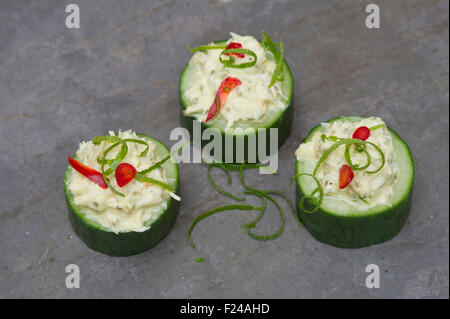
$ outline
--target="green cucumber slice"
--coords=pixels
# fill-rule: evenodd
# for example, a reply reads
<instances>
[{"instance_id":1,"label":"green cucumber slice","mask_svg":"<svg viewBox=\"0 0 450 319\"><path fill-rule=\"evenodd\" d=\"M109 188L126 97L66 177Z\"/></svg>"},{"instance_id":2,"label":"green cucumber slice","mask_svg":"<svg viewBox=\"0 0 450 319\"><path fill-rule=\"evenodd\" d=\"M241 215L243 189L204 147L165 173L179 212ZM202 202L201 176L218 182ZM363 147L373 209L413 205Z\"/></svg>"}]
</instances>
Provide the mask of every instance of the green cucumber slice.
<instances>
[{"instance_id":1,"label":"green cucumber slice","mask_svg":"<svg viewBox=\"0 0 450 319\"><path fill-rule=\"evenodd\" d=\"M297 208L300 218L310 233L320 241L337 247L350 248L363 247L387 241L395 236L402 228L410 212L412 191L414 179L414 163L409 147L392 129L388 128L392 138L395 156L399 167L399 177L393 186L394 192L389 201L389 205L378 205L365 211L357 211L346 203L335 198L325 197L318 211L311 214L301 211L298 205L299 200L306 194L310 194L316 185L309 177L296 177L296 194ZM305 173L311 173L313 169L312 165L302 161L296 161L296 174ZM331 123L337 120L346 121L360 121L360 117L338 117L327 121ZM313 128L303 142L309 141L316 132L324 129L320 124Z\"/></svg>"},{"instance_id":2,"label":"green cucumber slice","mask_svg":"<svg viewBox=\"0 0 450 319\"><path fill-rule=\"evenodd\" d=\"M255 129L256 141L258 140L257 128L264 128L268 129L273 128L278 128L278 149L282 146L289 136L291 131L293 115L293 90L294 80L290 68L284 59L283 64L283 69L284 77L281 83L282 93L287 98L285 102L286 107L281 110L270 111L264 117L258 121L238 121L233 124L232 128L243 128L241 129L251 128ZM179 94L181 110L181 122L184 127L188 129L192 141L193 138L193 122L198 120L193 116L186 116L183 112L191 102L185 98L184 93L189 89L193 72L195 71L195 66L192 66L188 63L183 70L180 76L179 90ZM220 131L222 138L222 144L223 148L222 155L222 159L217 159L225 163L225 135L232 135L234 148L236 145L236 135L225 132L226 122L217 118L213 123L208 123L200 122L201 132L202 136L204 130L208 128L215 128ZM270 154L269 144L270 138L270 130L266 130L266 147L265 154ZM244 134L245 159L247 159L248 141L249 134ZM213 139L202 139L202 148ZM217 45L224 44L226 40L214 42ZM233 163L237 163L235 155L233 157ZM258 155L257 162L259 162Z\"/></svg>"},{"instance_id":3,"label":"green cucumber slice","mask_svg":"<svg viewBox=\"0 0 450 319\"><path fill-rule=\"evenodd\" d=\"M158 218L149 222L146 226L150 226L149 229L143 232L120 232L117 234L110 230L103 227L98 223L86 217L82 207L74 204L73 195L69 190L67 183L70 175L74 172L73 168L69 165L66 170L64 181L64 190L69 212L69 220L75 232L87 246L96 251L112 256L128 256L138 254L148 250L158 243L169 233L173 226L177 217L180 203L171 197L166 201L167 205L165 209L161 207L162 212ZM179 186L179 171L178 164L170 160L165 162L162 166L165 172L169 184L177 193ZM171 153L164 144L157 139L141 134L137 134L139 137L144 138L155 144L155 151L161 159L165 157Z\"/></svg>"}]
</instances>

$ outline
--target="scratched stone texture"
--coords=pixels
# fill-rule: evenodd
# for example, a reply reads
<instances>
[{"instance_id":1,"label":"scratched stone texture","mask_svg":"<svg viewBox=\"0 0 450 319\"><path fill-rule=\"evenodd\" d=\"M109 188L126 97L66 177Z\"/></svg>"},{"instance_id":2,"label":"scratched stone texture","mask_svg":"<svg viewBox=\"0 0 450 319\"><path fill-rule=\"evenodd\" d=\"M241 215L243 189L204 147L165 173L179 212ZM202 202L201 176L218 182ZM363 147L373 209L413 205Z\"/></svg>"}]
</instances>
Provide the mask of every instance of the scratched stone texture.
<instances>
[{"instance_id":1,"label":"scratched stone texture","mask_svg":"<svg viewBox=\"0 0 450 319\"><path fill-rule=\"evenodd\" d=\"M449 298L449 9L447 1L355 1L263 1L259 0L225 1L87 1L12 1L0 0L0 197L0 297L5 298L231 298ZM409 143L417 167L411 215L400 234L389 242L362 249L339 249L318 242L287 213L285 233L277 240L265 242L256 241L241 233L239 226L253 217L254 212L228 212L203 221L192 235L199 248L194 251L186 242L187 229L195 216L206 210L230 202L215 193L207 181L205 165L181 164L181 211L173 229L166 239L149 252L126 258L113 258L91 251L79 240L70 227L63 190L63 178L67 156L74 153L79 141L114 130L130 128L153 136L170 145L169 132L179 125L178 77L191 54L184 48L227 37L229 31L261 37L261 29L284 42L287 60L295 78L295 118L292 134L279 153L279 175L273 176L248 173L248 184L282 190L295 196L287 181L294 173L294 150L315 124L338 115L380 116ZM81 28L70 30L65 27L65 5L76 2L81 9ZM381 11L381 29L365 28L365 6L377 2ZM380 266L382 286L378 289L367 289L365 267L372 262ZM81 272L81 289L66 289L67 264L78 264ZM271 207L257 231L261 233L275 231L281 222L275 208ZM239 193L242 189L235 175L233 185L225 188ZM214 172L219 182L225 183L225 176ZM205 262L195 263L195 257L205 257Z\"/></svg>"}]
</instances>

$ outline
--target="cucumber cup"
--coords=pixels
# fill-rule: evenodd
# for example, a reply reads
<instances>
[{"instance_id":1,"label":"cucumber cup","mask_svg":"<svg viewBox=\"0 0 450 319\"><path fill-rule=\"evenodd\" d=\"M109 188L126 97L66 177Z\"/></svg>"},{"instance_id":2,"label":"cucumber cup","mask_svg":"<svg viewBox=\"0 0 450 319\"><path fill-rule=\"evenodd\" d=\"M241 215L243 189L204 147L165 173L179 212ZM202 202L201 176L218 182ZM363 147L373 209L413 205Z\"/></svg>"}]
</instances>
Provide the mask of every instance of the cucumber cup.
<instances>
[{"instance_id":1,"label":"cucumber cup","mask_svg":"<svg viewBox=\"0 0 450 319\"><path fill-rule=\"evenodd\" d=\"M187 112L197 98L189 96L198 80L199 67L194 58L186 65L180 76L179 89L179 94L181 110L181 123L189 132L192 140L194 133L195 121L200 128L200 133L202 137L201 144L202 148L209 143L216 137L203 133L208 129L216 129L220 134L222 149L221 155L214 157L215 161L233 163L240 162L236 155L237 139L244 140L244 161L248 160L249 149L254 146L248 141L256 141L260 138L265 139L259 134L265 134L266 143L263 150L259 150L259 143L256 143L256 163L264 160L259 156L260 152L266 156L273 155L270 149L271 128L277 129L278 140L276 150L284 143L289 136L291 131L293 114L293 78L288 65L281 54L273 49L275 45L264 33L264 40L260 43L256 41L260 47L253 50L259 54L259 59L254 66L242 69L236 73L234 68L218 63L216 68L209 74L204 75L205 81L215 81L218 76L222 80L229 74L241 79L242 83L247 84L262 75L266 66L270 68L270 63L275 62L280 65L276 83L269 88L270 75L266 77L266 83L264 88L268 91L276 87L278 94L276 98L282 103L275 107L268 107L264 114L256 118L248 119L240 118L233 120L232 124L220 114L222 110L210 121L205 121L205 116L211 103L215 102L213 95L202 101L205 109L192 113ZM235 36L231 40L214 42L207 46L200 47L206 51L199 52L192 50L198 55L204 55L205 60L212 50L203 48L213 46L221 49L214 49L218 54L223 51L219 57L215 56L218 61L228 54L223 54L235 41L242 42L242 48L248 48L246 37ZM257 108L264 104L265 100L257 101L247 96L242 86L239 93L230 92L230 100L237 94L242 96L240 106L244 109L251 104ZM228 141L233 141L232 156L226 157L226 151L225 146ZM267 42L272 45L272 51L268 50ZM228 103L221 107L221 109L226 108ZM265 129L263 133L257 129ZM238 107L236 112L242 112ZM213 87L217 90L218 84ZM251 75L246 76L245 71ZM204 87L209 87L208 82ZM259 64L262 59L264 63ZM269 103L273 102L268 99ZM239 60L236 56L235 60ZM251 91L252 87L247 91Z\"/></svg>"},{"instance_id":2,"label":"cucumber cup","mask_svg":"<svg viewBox=\"0 0 450 319\"><path fill-rule=\"evenodd\" d=\"M312 213L300 206L300 202L305 195L309 196L317 184L311 176L302 174L313 174L314 166L302 160L296 160L296 195L297 209L301 220L312 236L320 241L337 247L350 248L363 247L387 241L399 233L410 212L412 191L414 178L414 165L409 146L390 128L386 128L392 140L393 152L398 168L398 176L392 184L392 193L388 198L386 202L367 209L356 209L347 203L335 197L324 194L323 199L316 211ZM323 132L328 125L320 124L313 128L303 142L304 143L311 141L314 135ZM332 124L336 121L345 121L359 122L362 118L354 117L339 117L330 120L326 123ZM384 147L377 145L382 149Z\"/></svg>"},{"instance_id":3,"label":"cucumber cup","mask_svg":"<svg viewBox=\"0 0 450 319\"><path fill-rule=\"evenodd\" d=\"M78 174L77 179L84 178L87 182L89 187L98 187L98 205L102 205L103 192L112 192L107 188L103 189L90 181L79 173L79 166L77 170L72 166L67 167L64 180L64 190L69 210L69 216L70 222L75 232L84 243L93 250L112 256L128 256L141 253L151 248L161 241L170 231L174 224L179 210L179 201L166 194L159 204L143 209L138 230L113 230L99 220L95 218L95 213L88 213L89 208L83 205L77 205L76 196L89 196L86 192L78 194L71 192L74 174ZM177 163L169 159L163 162L157 169L161 171L167 182L166 186L174 192L178 192L179 180L179 171ZM151 144L155 146L151 152L154 159L163 159L170 156L170 152L164 144L156 139L142 134L135 134L140 140ZM142 183L137 181L132 181L130 183L142 184L120 188L116 184L114 186L118 192L122 192L127 187L147 187L159 187L154 185ZM110 195L109 200L122 197L114 193ZM109 183L113 184L114 176L108 176ZM131 211L122 213L131 215L136 212ZM153 217L148 219L148 214L150 210ZM137 197L141 202L146 199ZM135 146L129 145L128 150ZM140 175L138 171L135 180ZM102 214L109 214L107 210Z\"/></svg>"}]
</instances>

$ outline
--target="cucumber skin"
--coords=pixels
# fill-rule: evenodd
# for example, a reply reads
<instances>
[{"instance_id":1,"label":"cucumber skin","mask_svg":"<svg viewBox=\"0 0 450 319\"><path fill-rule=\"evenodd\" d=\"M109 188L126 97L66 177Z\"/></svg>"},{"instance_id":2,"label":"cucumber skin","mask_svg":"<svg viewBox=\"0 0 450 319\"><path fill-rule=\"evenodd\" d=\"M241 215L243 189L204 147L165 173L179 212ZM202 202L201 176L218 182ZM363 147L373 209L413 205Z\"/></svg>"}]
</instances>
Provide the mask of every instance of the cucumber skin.
<instances>
[{"instance_id":1,"label":"cucumber skin","mask_svg":"<svg viewBox=\"0 0 450 319\"><path fill-rule=\"evenodd\" d=\"M143 232L125 232L117 234L111 231L101 229L86 223L78 215L83 213L77 211L77 207L73 202L73 197L66 185L67 178L72 169L70 165L66 169L64 181L64 188L65 196L68 207L69 220L74 231L81 240L90 248L101 253L111 256L122 257L138 254L149 250L162 240L169 233L173 226L177 217L179 210L180 202L170 197L168 200L168 205L166 211L160 215L158 219L154 221L149 229ZM177 178L179 178L179 169L177 164ZM180 187L177 181L176 193ZM153 138L150 139L160 142Z\"/></svg>"},{"instance_id":2,"label":"cucumber skin","mask_svg":"<svg viewBox=\"0 0 450 319\"><path fill-rule=\"evenodd\" d=\"M269 128L278 128L278 150L288 138L291 132L292 125L293 119L293 97L285 110L274 124ZM193 124L197 119L191 116L185 116L183 113L184 108L181 98L180 100L181 108L181 112L180 119L181 123L189 132L192 142L193 140ZM222 143L222 162L225 162L225 133L221 131ZM269 154L270 150L270 144L269 146L270 136L270 130L266 130L266 150L265 154ZM200 122L200 126L201 136L203 135L203 131L208 128L212 127L207 125L203 122ZM201 139L201 144L202 150L205 145L207 145L212 139L206 140ZM244 159L247 160L248 149L247 140L245 143L245 148ZM233 136L233 141L234 153L236 153L235 146L236 148L236 136ZM256 145L256 154L258 154L258 142ZM256 129L256 141L258 141L258 133ZM233 161L235 164L235 156Z\"/></svg>"},{"instance_id":3,"label":"cucumber skin","mask_svg":"<svg viewBox=\"0 0 450 319\"><path fill-rule=\"evenodd\" d=\"M320 208L314 213L306 213L301 210L299 206L299 201L304 195L300 189L298 179L296 179L296 207L300 219L313 237L322 242L340 248L360 248L384 242L390 240L398 234L405 223L410 213L414 179L414 164L410 150L406 143L400 137L396 132L389 128L389 131L402 141L407 147L411 161L413 172L411 183L408 193L399 203L383 211L369 215L359 216L340 216L331 214ZM311 130L303 142L321 125L319 124ZM348 118L340 116L327 121L344 120ZM299 174L296 164L296 174Z\"/></svg>"},{"instance_id":4,"label":"cucumber skin","mask_svg":"<svg viewBox=\"0 0 450 319\"><path fill-rule=\"evenodd\" d=\"M382 212L371 215L358 217L352 216L339 216L330 214L320 209L314 213L305 213L299 207L299 200L304 196L301 191L297 182L296 184L296 195L297 209L300 219L313 237L322 242L334 246L342 248L360 248L388 241L398 234L410 214L412 189L408 196L403 199L400 203Z\"/></svg>"},{"instance_id":5,"label":"cucumber skin","mask_svg":"<svg viewBox=\"0 0 450 319\"><path fill-rule=\"evenodd\" d=\"M175 222L179 208L179 201L172 200L167 209L152 225L151 228L143 232L129 232L116 234L113 232L101 230L85 223L78 217L74 210L74 206L66 196L69 209L69 219L73 229L82 241L90 248L101 253L111 256L130 256L144 252L152 248L158 243L169 233Z\"/></svg>"},{"instance_id":6,"label":"cucumber skin","mask_svg":"<svg viewBox=\"0 0 450 319\"><path fill-rule=\"evenodd\" d=\"M286 68L287 72L290 76L292 82L291 88L291 92L288 105L277 121L274 122L270 128L278 128L278 151L288 138L291 132L293 120L293 101L294 79L289 66L285 59L283 62L283 67ZM181 84L184 73L190 64L188 62L187 64L181 73L179 83L179 97L181 110L180 119L181 124L189 131L191 141L193 141L193 122L197 120L194 116L185 116L183 111L187 106L183 104L181 88ZM222 138L222 162L225 162L225 133L220 131ZM270 150L269 140L270 142L270 129L266 131L266 149L265 154L269 154ZM203 135L203 131L208 128L214 128L214 127L204 122L200 122L201 126L201 136ZM247 160L248 147L247 146L247 139L245 140L244 160ZM201 148L208 144L211 140L205 140L201 139ZM236 143L236 137L233 136L234 155L236 153L235 149ZM219 44L224 42L227 40L223 40L219 41L215 41L214 43ZM256 143L256 151L258 155L258 143ZM258 141L258 134L256 129L256 141ZM236 163L235 156L233 156L233 163ZM258 157L256 162L259 162Z\"/></svg>"}]
</instances>

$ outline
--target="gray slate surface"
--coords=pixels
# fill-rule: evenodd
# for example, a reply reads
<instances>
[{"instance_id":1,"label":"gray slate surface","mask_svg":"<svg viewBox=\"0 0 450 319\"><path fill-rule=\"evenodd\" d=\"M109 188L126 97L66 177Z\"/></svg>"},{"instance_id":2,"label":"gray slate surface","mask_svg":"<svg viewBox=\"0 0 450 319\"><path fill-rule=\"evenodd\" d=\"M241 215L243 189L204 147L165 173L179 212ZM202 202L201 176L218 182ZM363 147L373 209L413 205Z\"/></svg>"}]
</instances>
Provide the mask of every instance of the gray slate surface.
<instances>
[{"instance_id":1,"label":"gray slate surface","mask_svg":"<svg viewBox=\"0 0 450 319\"><path fill-rule=\"evenodd\" d=\"M212 1L12 1L0 0L0 194L1 198L0 219L0 297L65 297L69 298L138 297L161 298L177 297L370 298L449 298L449 86L448 1L399 1L377 0L381 10L381 29L366 29L365 24L365 5L374 1L262 1L258 0ZM69 225L62 184L67 155L74 153L79 142L112 129L129 128L157 137L170 145L169 132L179 125L178 76L191 54L185 50L186 44L196 45L227 37L228 30L260 37L262 29L285 43L287 60L295 77L295 124L291 136L280 152L280 173L276 176L249 174L248 183L286 190L293 198L294 192L286 183L294 173L294 151L313 125L338 115L380 116L410 144L416 165L413 206L410 218L399 235L389 242L362 249L338 249L318 242L288 214L285 233L277 241L257 242L240 232L239 225L250 219L249 213L233 212L205 220L193 234L199 249L192 250L185 240L188 226L197 214L227 202L207 184L205 166L198 164L181 164L182 208L174 229L165 240L149 252L129 258L112 258L91 251L76 237ZM65 5L71 2L79 3L81 11L81 29L65 29ZM65 266L72 263L80 265L81 289L66 289ZM379 264L381 271L381 289L367 289L365 267L371 263ZM270 232L280 224L274 207L257 231ZM233 191L243 190L235 177ZM195 257L206 257L205 263L195 263ZM218 171L218 181L226 181Z\"/></svg>"}]
</instances>

